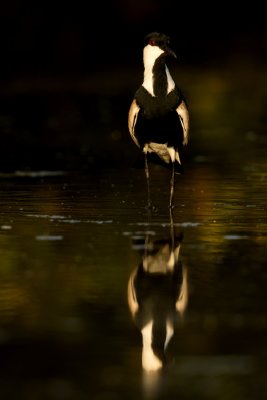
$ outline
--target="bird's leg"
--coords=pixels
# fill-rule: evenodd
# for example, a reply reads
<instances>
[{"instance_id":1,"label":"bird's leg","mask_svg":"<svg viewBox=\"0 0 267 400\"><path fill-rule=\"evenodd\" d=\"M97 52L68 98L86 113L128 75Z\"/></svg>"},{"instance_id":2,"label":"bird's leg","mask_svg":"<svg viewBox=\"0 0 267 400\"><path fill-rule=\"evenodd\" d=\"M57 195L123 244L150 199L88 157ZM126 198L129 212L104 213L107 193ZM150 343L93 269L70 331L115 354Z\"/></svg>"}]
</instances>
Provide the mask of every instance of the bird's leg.
<instances>
[{"instance_id":1,"label":"bird's leg","mask_svg":"<svg viewBox=\"0 0 267 400\"><path fill-rule=\"evenodd\" d=\"M174 166L176 154L174 147L167 147L167 151L168 151L170 157L170 161L172 164L172 173L170 185L170 200L169 207L171 208L173 207L173 203L174 185L174 173L175 171Z\"/></svg>"},{"instance_id":2,"label":"bird's leg","mask_svg":"<svg viewBox=\"0 0 267 400\"><path fill-rule=\"evenodd\" d=\"M172 272L173 274L175 266L177 259L176 261L175 246L175 233L173 215L173 210L170 206L169 212L170 210L170 235L171 241L170 256L167 266L168 271Z\"/></svg>"},{"instance_id":3,"label":"bird's leg","mask_svg":"<svg viewBox=\"0 0 267 400\"><path fill-rule=\"evenodd\" d=\"M145 158L145 172L147 183L147 188L148 204L148 209L151 209L152 205L150 195L150 179L148 163L147 154L147 150L145 146L144 150Z\"/></svg>"},{"instance_id":4,"label":"bird's leg","mask_svg":"<svg viewBox=\"0 0 267 400\"><path fill-rule=\"evenodd\" d=\"M172 173L170 185L170 200L169 207L172 208L173 208L173 202L174 186L175 181L174 166L174 161L172 164Z\"/></svg>"},{"instance_id":5,"label":"bird's leg","mask_svg":"<svg viewBox=\"0 0 267 400\"><path fill-rule=\"evenodd\" d=\"M151 215L151 209L152 208L148 207L148 212L147 217L148 215L147 222L147 229L145 237L145 244L144 242L145 247L144 252L143 265L146 271L149 267L148 262L148 253L150 245L150 236L149 238L150 233ZM148 203L150 200L149 198Z\"/></svg>"}]
</instances>

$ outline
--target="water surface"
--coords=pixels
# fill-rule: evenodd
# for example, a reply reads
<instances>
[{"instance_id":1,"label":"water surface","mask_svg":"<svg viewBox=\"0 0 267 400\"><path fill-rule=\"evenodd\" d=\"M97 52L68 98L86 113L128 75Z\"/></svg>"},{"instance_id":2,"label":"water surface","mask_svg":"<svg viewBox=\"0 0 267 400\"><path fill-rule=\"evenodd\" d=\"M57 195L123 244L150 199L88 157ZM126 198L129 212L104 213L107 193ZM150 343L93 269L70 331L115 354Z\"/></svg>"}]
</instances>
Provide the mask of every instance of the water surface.
<instances>
[{"instance_id":1,"label":"water surface","mask_svg":"<svg viewBox=\"0 0 267 400\"><path fill-rule=\"evenodd\" d=\"M11 106L2 116L3 140L0 182L0 395L7 399L120 399L131 398L236 399L266 398L267 325L266 312L266 248L267 234L266 199L267 195L265 107L266 91L258 73L252 83L250 69L198 74L191 72L182 76L182 84L188 91L192 115L191 144L184 156L185 175L177 176L172 221L168 210L170 171L151 165L151 197L154 207L149 215L147 208L147 191L144 170L134 167L138 152L128 135L126 117L131 96L119 95L114 103L112 95L77 101L77 96L53 97L53 104L41 93L36 107L42 115L32 119L29 111L36 98L31 94L21 109L22 97L14 92L9 99ZM165 352L166 364L160 373L147 373L142 366L142 335L130 312L128 294L129 279L145 256L144 241L172 241L172 234L180 240L179 265L187 295L183 313L174 313L174 331ZM75 113L82 103L82 114ZM83 120L87 112L93 119ZM6 108L9 104L2 98Z\"/></svg>"}]
</instances>

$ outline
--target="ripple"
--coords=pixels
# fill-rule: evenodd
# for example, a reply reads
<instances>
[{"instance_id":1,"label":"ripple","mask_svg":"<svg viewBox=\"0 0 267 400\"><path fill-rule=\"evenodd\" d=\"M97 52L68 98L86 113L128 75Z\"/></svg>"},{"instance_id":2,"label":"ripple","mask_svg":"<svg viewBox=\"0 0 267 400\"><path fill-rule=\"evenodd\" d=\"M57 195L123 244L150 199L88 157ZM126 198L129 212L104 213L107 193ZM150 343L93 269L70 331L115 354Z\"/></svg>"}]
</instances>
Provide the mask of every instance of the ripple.
<instances>
[{"instance_id":1,"label":"ripple","mask_svg":"<svg viewBox=\"0 0 267 400\"><path fill-rule=\"evenodd\" d=\"M27 214L26 217L41 218L48 219L52 221L57 220L57 222L62 222L72 224L82 223L97 224L108 224L113 223L113 220L84 220L72 218L68 216L55 215L39 214Z\"/></svg>"},{"instance_id":2,"label":"ripple","mask_svg":"<svg viewBox=\"0 0 267 400\"><path fill-rule=\"evenodd\" d=\"M224 235L224 239L229 240L239 240L246 239L249 237L245 235L237 235L233 234L231 235Z\"/></svg>"},{"instance_id":3,"label":"ripple","mask_svg":"<svg viewBox=\"0 0 267 400\"><path fill-rule=\"evenodd\" d=\"M39 235L35 236L35 239L39 241L58 241L63 240L63 236L61 235Z\"/></svg>"},{"instance_id":4,"label":"ripple","mask_svg":"<svg viewBox=\"0 0 267 400\"><path fill-rule=\"evenodd\" d=\"M59 176L66 175L66 172L62 171L51 171L47 170L35 171L22 171L18 170L11 173L0 173L0 177L4 178L17 177L33 177L31 178L40 177Z\"/></svg>"}]
</instances>

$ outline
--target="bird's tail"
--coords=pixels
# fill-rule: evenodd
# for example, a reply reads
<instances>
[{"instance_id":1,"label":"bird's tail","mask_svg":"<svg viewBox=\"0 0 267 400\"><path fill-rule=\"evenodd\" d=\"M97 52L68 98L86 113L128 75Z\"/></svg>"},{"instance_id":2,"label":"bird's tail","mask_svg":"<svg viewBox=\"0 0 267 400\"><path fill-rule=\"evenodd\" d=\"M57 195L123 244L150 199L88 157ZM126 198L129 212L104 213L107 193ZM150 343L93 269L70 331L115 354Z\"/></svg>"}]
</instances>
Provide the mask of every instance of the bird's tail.
<instances>
[{"instance_id":1,"label":"bird's tail","mask_svg":"<svg viewBox=\"0 0 267 400\"><path fill-rule=\"evenodd\" d=\"M170 170L172 169L173 165L171 161L167 163L168 162L166 162L156 154L154 153L148 153L148 161L152 162L152 163L160 165ZM177 174L183 174L184 172L184 170L182 164L177 160L175 160L174 165L174 172Z\"/></svg>"},{"instance_id":2,"label":"bird's tail","mask_svg":"<svg viewBox=\"0 0 267 400\"><path fill-rule=\"evenodd\" d=\"M147 157L149 162L159 165L170 170L172 169L172 162L167 163L156 154L154 153L147 153ZM133 167L139 169L140 169L145 167L145 161L144 154L140 154L135 161ZM175 159L174 168L174 172L177 174L183 174L184 170L182 164L176 160Z\"/></svg>"}]
</instances>

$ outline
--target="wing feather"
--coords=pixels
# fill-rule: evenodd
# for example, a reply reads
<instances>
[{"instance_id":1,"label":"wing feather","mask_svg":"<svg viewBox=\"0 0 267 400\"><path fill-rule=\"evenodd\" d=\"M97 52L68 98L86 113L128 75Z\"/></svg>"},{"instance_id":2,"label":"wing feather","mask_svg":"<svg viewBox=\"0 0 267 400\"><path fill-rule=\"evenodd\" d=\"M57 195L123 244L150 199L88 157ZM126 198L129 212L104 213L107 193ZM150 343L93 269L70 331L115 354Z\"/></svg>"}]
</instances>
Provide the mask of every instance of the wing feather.
<instances>
[{"instance_id":1,"label":"wing feather","mask_svg":"<svg viewBox=\"0 0 267 400\"><path fill-rule=\"evenodd\" d=\"M185 102L183 100L176 109L176 113L177 112L181 122L183 129L183 145L187 145L189 140L189 114L188 109Z\"/></svg>"},{"instance_id":2,"label":"wing feather","mask_svg":"<svg viewBox=\"0 0 267 400\"><path fill-rule=\"evenodd\" d=\"M138 147L140 147L140 146L136 137L135 132L135 127L137 120L138 114L140 110L140 108L137 104L136 100L134 99L130 107L128 117L128 126L130 134L133 140Z\"/></svg>"}]
</instances>

